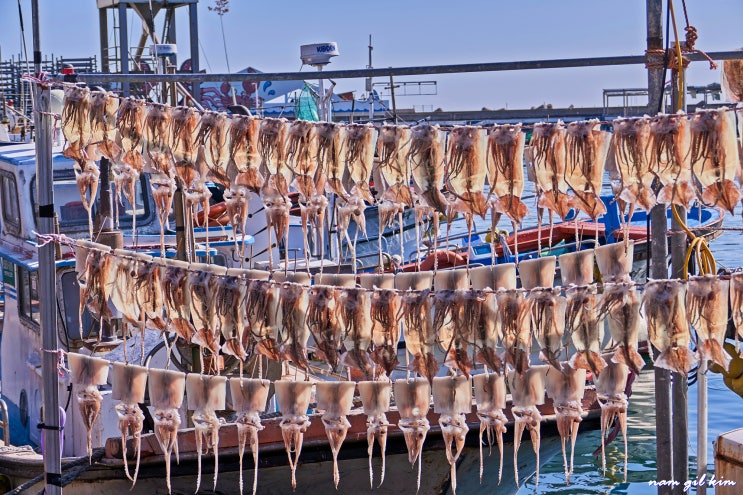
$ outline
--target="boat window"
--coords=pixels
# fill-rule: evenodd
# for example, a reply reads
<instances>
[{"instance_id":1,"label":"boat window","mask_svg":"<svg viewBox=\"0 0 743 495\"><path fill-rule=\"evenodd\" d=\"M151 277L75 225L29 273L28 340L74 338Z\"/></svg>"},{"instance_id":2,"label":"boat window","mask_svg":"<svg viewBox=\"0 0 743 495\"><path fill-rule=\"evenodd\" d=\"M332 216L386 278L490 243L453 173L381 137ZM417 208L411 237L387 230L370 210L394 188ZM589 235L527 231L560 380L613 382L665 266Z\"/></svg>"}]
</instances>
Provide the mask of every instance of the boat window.
<instances>
[{"instance_id":1,"label":"boat window","mask_svg":"<svg viewBox=\"0 0 743 495\"><path fill-rule=\"evenodd\" d=\"M70 173L62 174L55 173L54 184L54 205L62 230L71 227L88 227L88 215L83 205L75 178ZM135 186L136 207L134 210L128 200L122 197L118 205L119 222L121 226L131 225L132 219L132 213L136 213L138 222L143 221L149 215L148 206L143 191L146 186L145 180L142 176ZM31 193L35 205L36 203L35 177L31 184ZM111 195L114 201L114 214L116 211L116 205L117 201L114 194L114 185L112 181L111 186ZM95 216L95 208L91 215Z\"/></svg>"},{"instance_id":2,"label":"boat window","mask_svg":"<svg viewBox=\"0 0 743 495\"><path fill-rule=\"evenodd\" d=\"M69 340L80 340L88 337L92 331L97 333L98 329L98 323L91 315L87 308L83 310L83 322L81 326L79 323L80 289L77 277L77 273L73 271L65 272L61 277L61 285L63 297L64 309L64 322L65 332Z\"/></svg>"},{"instance_id":3,"label":"boat window","mask_svg":"<svg viewBox=\"0 0 743 495\"><path fill-rule=\"evenodd\" d=\"M20 316L26 319L31 320L37 324L40 324L40 318L38 292L38 272L34 272L18 267L18 275L19 288L18 292L19 300L19 310Z\"/></svg>"},{"instance_id":4,"label":"boat window","mask_svg":"<svg viewBox=\"0 0 743 495\"><path fill-rule=\"evenodd\" d=\"M20 212L15 177L7 172L0 174L0 184L2 196L2 217L8 231L14 234L20 234Z\"/></svg>"}]
</instances>

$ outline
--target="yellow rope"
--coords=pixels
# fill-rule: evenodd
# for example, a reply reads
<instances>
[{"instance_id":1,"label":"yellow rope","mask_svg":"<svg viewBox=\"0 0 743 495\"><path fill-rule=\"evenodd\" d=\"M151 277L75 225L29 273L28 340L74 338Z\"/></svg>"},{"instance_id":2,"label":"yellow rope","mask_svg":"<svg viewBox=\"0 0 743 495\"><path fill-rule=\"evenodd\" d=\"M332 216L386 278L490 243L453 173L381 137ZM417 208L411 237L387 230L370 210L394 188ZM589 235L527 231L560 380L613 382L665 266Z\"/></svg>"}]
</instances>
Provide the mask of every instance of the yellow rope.
<instances>
[{"instance_id":1,"label":"yellow rope","mask_svg":"<svg viewBox=\"0 0 743 495\"><path fill-rule=\"evenodd\" d=\"M678 96L677 100L676 111L681 110L682 108L682 103L685 97L684 72L684 63L676 20L675 13L672 0L669 0L669 8L672 20L675 38L676 60L678 64L678 68L676 69L677 75L677 92Z\"/></svg>"},{"instance_id":2,"label":"yellow rope","mask_svg":"<svg viewBox=\"0 0 743 495\"><path fill-rule=\"evenodd\" d=\"M687 226L678 213L676 205L671 205L674 218L684 231L690 240L689 246L686 253L684 265L683 278L688 280L689 276L688 267L693 254L697 262L699 273L703 275L716 274L716 262L707 242L705 238L696 236Z\"/></svg>"}]
</instances>

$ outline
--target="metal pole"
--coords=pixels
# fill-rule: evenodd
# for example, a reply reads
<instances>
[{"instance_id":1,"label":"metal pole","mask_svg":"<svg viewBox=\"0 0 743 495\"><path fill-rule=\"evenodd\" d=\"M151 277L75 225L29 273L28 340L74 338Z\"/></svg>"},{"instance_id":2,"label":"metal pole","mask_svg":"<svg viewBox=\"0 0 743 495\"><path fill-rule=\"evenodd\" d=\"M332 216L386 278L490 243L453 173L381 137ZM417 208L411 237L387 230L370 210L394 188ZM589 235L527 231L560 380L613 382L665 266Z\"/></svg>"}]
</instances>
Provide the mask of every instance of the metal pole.
<instances>
[{"instance_id":1,"label":"metal pole","mask_svg":"<svg viewBox=\"0 0 743 495\"><path fill-rule=\"evenodd\" d=\"M674 495L681 495L685 494L683 482L689 479L688 472L688 379L686 374L672 373L672 409L673 433L672 438L673 448L673 469L674 479L681 483L673 488ZM671 249L672 271L673 278L683 278L685 257L687 244L685 234L682 230L681 225L674 217L672 221ZM685 98L686 84L680 91L678 86L679 74L675 69L672 74L672 109L677 110L686 110ZM673 205L682 222L686 223L687 213L686 208ZM681 76L685 79L683 72Z\"/></svg>"},{"instance_id":2,"label":"metal pole","mask_svg":"<svg viewBox=\"0 0 743 495\"><path fill-rule=\"evenodd\" d=\"M643 65L654 56L637 55L633 56L621 56L505 62L386 68L323 71L323 76L327 79L338 79L398 76L464 73L510 71L544 69L611 66L618 65ZM123 80L130 82L148 82L155 83L175 81L186 83L197 82L250 81L280 81L303 80L307 78L307 72L281 72L277 73L202 73L186 74L182 73L171 75L137 73L124 78L121 74L83 73L76 74L78 81L103 83L108 82L119 82ZM743 58L743 51L723 51L707 53L713 60L737 60ZM708 61L699 53L689 53L684 56L691 61ZM650 2L658 0L646 0Z\"/></svg>"},{"instance_id":3,"label":"metal pole","mask_svg":"<svg viewBox=\"0 0 743 495\"><path fill-rule=\"evenodd\" d=\"M121 74L125 75L129 74L128 31L128 21L127 16L128 14L127 3L123 2L119 2L119 27ZM129 81L125 78L122 82L122 92L123 96L129 96L130 92Z\"/></svg>"},{"instance_id":4,"label":"metal pole","mask_svg":"<svg viewBox=\"0 0 743 495\"><path fill-rule=\"evenodd\" d=\"M394 123L397 124L398 120L396 108L395 87L393 77L391 74L389 78L390 79L390 83L391 95L392 103L393 115Z\"/></svg>"},{"instance_id":5,"label":"metal pole","mask_svg":"<svg viewBox=\"0 0 743 495\"><path fill-rule=\"evenodd\" d=\"M318 81L319 83L319 93L320 99L319 110L320 114L319 117L321 121L327 120L327 117L325 105L325 100L324 81L321 74ZM322 73L323 65L317 65L318 73Z\"/></svg>"},{"instance_id":6,"label":"metal pole","mask_svg":"<svg viewBox=\"0 0 743 495\"><path fill-rule=\"evenodd\" d=\"M673 481L673 463L670 383L670 371L655 367L655 387L656 449L657 481ZM668 278L667 259L667 240L666 235L667 225L666 206L658 203L651 211L651 278L664 279ZM663 25L662 20L663 0L646 0L647 18L647 50L663 49ZM664 85L662 68L648 68L648 113L652 115L656 114L663 96ZM671 495L672 491L671 487L661 483L656 492L660 495Z\"/></svg>"},{"instance_id":7,"label":"metal pole","mask_svg":"<svg viewBox=\"0 0 743 495\"><path fill-rule=\"evenodd\" d=\"M108 9L99 9L99 34L101 54L101 72L109 72L109 66L108 27Z\"/></svg>"},{"instance_id":8,"label":"metal pole","mask_svg":"<svg viewBox=\"0 0 743 495\"><path fill-rule=\"evenodd\" d=\"M373 86L373 78L369 77L366 81L366 88L369 95L369 101L370 105L369 110L369 122L373 121L374 115L374 109ZM370 33L369 38L368 52L369 56L369 63L367 67L369 69L373 69L372 60L372 55L373 49L372 40L372 36Z\"/></svg>"},{"instance_id":9,"label":"metal pole","mask_svg":"<svg viewBox=\"0 0 743 495\"><path fill-rule=\"evenodd\" d=\"M189 35L190 47L191 69L192 74L198 74L200 70L199 55L198 32L198 21L197 4L192 2L189 6ZM200 86L198 82L193 79L192 84L191 92L194 98L197 102L201 103L201 95ZM192 82L190 81L180 81L183 82Z\"/></svg>"},{"instance_id":10,"label":"metal pole","mask_svg":"<svg viewBox=\"0 0 743 495\"><path fill-rule=\"evenodd\" d=\"M57 338L55 243L48 243L38 247L40 321L42 344L42 366L43 434L45 449L45 454L43 458L45 475L45 494L50 495L62 494L61 481L60 425ZM35 120L36 128L37 196L38 200L37 227L40 234L52 234L54 230L54 209L52 167L52 119L50 113L50 89L48 85L39 84L34 87L36 108ZM34 54L34 68L38 77L41 71L41 54L38 0L32 0Z\"/></svg>"}]
</instances>

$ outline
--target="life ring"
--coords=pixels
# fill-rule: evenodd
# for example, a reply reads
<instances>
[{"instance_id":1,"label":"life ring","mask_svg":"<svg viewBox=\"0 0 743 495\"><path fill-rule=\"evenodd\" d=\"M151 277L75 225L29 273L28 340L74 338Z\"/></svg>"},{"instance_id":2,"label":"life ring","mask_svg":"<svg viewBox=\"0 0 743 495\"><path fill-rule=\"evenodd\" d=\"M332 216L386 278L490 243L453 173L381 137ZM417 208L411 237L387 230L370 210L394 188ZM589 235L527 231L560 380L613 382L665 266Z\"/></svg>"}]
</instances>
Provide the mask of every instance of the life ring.
<instances>
[{"instance_id":1,"label":"life ring","mask_svg":"<svg viewBox=\"0 0 743 495\"><path fill-rule=\"evenodd\" d=\"M459 254L449 250L440 250L426 257L420 264L420 270L423 271L433 270L435 262L438 269L448 268L465 265L467 264L467 258Z\"/></svg>"},{"instance_id":2,"label":"life ring","mask_svg":"<svg viewBox=\"0 0 743 495\"><path fill-rule=\"evenodd\" d=\"M229 221L228 217L226 214L227 206L225 201L218 203L209 206L208 225L211 227L228 225ZM196 215L195 220L195 225L199 227L204 227L204 210L200 210Z\"/></svg>"}]
</instances>

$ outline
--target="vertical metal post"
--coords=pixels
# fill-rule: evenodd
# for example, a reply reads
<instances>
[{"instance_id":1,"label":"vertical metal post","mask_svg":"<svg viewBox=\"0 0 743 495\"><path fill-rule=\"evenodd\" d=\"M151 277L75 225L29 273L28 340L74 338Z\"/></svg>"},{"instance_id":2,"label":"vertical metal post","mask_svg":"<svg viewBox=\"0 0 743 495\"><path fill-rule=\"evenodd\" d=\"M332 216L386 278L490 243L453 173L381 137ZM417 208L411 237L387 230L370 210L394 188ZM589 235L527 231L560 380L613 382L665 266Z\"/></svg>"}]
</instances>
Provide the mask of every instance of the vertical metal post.
<instances>
[{"instance_id":1,"label":"vertical metal post","mask_svg":"<svg viewBox=\"0 0 743 495\"><path fill-rule=\"evenodd\" d=\"M61 464L58 365L57 349L56 288L55 247L52 242L38 247L39 277L39 299L41 319L42 355L42 378L43 422L45 426L42 432L45 448L44 462L45 480L45 494L50 495L61 494ZM38 200L37 227L40 234L52 234L54 230L54 211L52 165L52 119L50 113L50 90L48 86L40 84L34 87L36 105L34 119L36 125L37 195ZM38 76L41 71L39 12L38 0L32 0L34 54L34 70Z\"/></svg>"},{"instance_id":2,"label":"vertical metal post","mask_svg":"<svg viewBox=\"0 0 743 495\"><path fill-rule=\"evenodd\" d=\"M198 32L198 23L197 4L192 2L189 6L189 36L190 46L191 72L194 74L198 74L200 70L199 55ZM200 85L196 80L192 82L191 92L195 100L199 103L201 103L201 96Z\"/></svg>"},{"instance_id":3,"label":"vertical metal post","mask_svg":"<svg viewBox=\"0 0 743 495\"><path fill-rule=\"evenodd\" d=\"M392 75L390 75L390 84L391 94L392 106L394 123L397 124L398 120L396 108L396 104L395 89L394 80Z\"/></svg>"},{"instance_id":4,"label":"vertical metal post","mask_svg":"<svg viewBox=\"0 0 743 495\"><path fill-rule=\"evenodd\" d=\"M369 101L370 105L369 110L369 122L373 121L374 115L374 108L373 85L373 78L369 77L366 82L366 89L369 94ZM372 40L372 36L370 33L369 38L368 52L369 58L369 62L367 68L371 69L373 68L372 61L372 55L373 49Z\"/></svg>"},{"instance_id":5,"label":"vertical metal post","mask_svg":"<svg viewBox=\"0 0 743 495\"><path fill-rule=\"evenodd\" d=\"M674 495L684 495L683 483L689 478L688 473L688 377L684 374L672 373L672 411L673 432L672 436L673 466L674 479L681 483L673 488ZM674 217L672 221L671 249L672 271L673 278L683 278L686 249L686 234L682 231L681 224ZM674 69L673 73L672 109L677 110L686 110L685 99L685 86L680 92L678 85L679 74ZM673 205L680 219L685 224L687 216L686 208Z\"/></svg>"},{"instance_id":6,"label":"vertical metal post","mask_svg":"<svg viewBox=\"0 0 743 495\"><path fill-rule=\"evenodd\" d=\"M673 459L671 417L670 371L655 367L656 437L656 450L657 480L673 481ZM660 204L651 209L651 278L664 279L668 277L667 260L667 218L665 205ZM663 25L662 20L663 0L646 0L647 22L647 50L663 49ZM648 68L648 113L652 115L657 113L663 97L664 84L663 77L663 68ZM658 486L658 495L668 495L672 493L671 486ZM657 61L659 56L654 56L648 61Z\"/></svg>"},{"instance_id":7,"label":"vertical metal post","mask_svg":"<svg viewBox=\"0 0 743 495\"><path fill-rule=\"evenodd\" d=\"M322 74L321 74L318 81L319 85L319 95L320 99L319 110L319 117L322 122L328 120L326 111L325 102L324 80L322 78ZM318 73L322 72L323 66L321 65L317 65Z\"/></svg>"},{"instance_id":8,"label":"vertical metal post","mask_svg":"<svg viewBox=\"0 0 743 495\"><path fill-rule=\"evenodd\" d=\"M108 34L108 10L100 7L99 12L99 32L101 55L101 72L109 72L109 57Z\"/></svg>"},{"instance_id":9,"label":"vertical metal post","mask_svg":"<svg viewBox=\"0 0 743 495\"><path fill-rule=\"evenodd\" d=\"M118 8L119 14L119 28L120 50L120 54L121 74L129 74L128 29L128 21L127 16L128 14L127 3L121 1ZM129 82L122 82L122 96L130 96L130 91Z\"/></svg>"}]
</instances>

